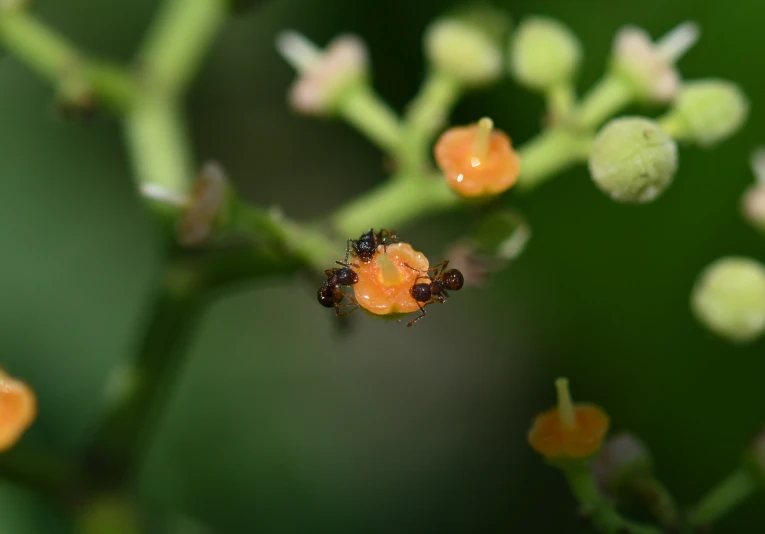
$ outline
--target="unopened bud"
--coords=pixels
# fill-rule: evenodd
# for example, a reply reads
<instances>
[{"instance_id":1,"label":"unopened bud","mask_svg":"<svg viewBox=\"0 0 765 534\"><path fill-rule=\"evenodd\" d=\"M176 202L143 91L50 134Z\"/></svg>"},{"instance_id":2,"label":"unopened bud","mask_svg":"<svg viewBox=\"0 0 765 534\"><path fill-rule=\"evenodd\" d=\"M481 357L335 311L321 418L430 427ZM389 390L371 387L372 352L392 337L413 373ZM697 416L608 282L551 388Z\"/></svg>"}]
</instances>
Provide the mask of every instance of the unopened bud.
<instances>
[{"instance_id":1,"label":"unopened bud","mask_svg":"<svg viewBox=\"0 0 765 534\"><path fill-rule=\"evenodd\" d=\"M503 51L510 25L508 17L503 13L488 7L466 9L436 20L425 30L424 45L425 55L435 69L453 78L463 85L470 86L484 85L493 81L501 76L503 68Z\"/></svg>"},{"instance_id":2,"label":"unopened bud","mask_svg":"<svg viewBox=\"0 0 765 534\"><path fill-rule=\"evenodd\" d=\"M573 78L580 63L582 55L580 42L570 29L554 19L543 17L533 17L525 20L519 27L512 43L511 62L511 71L518 82L535 90L546 91L560 84L568 82Z\"/></svg>"},{"instance_id":3,"label":"unopened bud","mask_svg":"<svg viewBox=\"0 0 765 534\"><path fill-rule=\"evenodd\" d=\"M636 481L651 474L653 468L651 457L644 443L631 434L623 433L610 438L604 445L598 458L591 464L590 469L602 490L610 494L616 494L628 488Z\"/></svg>"},{"instance_id":4,"label":"unopened bud","mask_svg":"<svg viewBox=\"0 0 765 534\"><path fill-rule=\"evenodd\" d=\"M752 259L741 257L727 257L716 261L704 270L698 280L692 294L692 306L699 320L708 328L719 335L736 342L749 342L760 336L765 329L765 266Z\"/></svg>"},{"instance_id":5,"label":"unopened bud","mask_svg":"<svg viewBox=\"0 0 765 534\"><path fill-rule=\"evenodd\" d=\"M736 84L723 80L698 80L683 85L670 112L660 120L663 126L675 139L692 141L704 146L710 146L727 138L740 129L746 120L749 109L748 100Z\"/></svg>"},{"instance_id":6,"label":"unopened bud","mask_svg":"<svg viewBox=\"0 0 765 534\"><path fill-rule=\"evenodd\" d=\"M625 117L610 121L596 136L589 160L589 168L593 179L598 187L613 199L620 202L641 203L652 201L663 192L672 181L678 165L676 144L653 120L637 117Z\"/></svg>"}]
</instances>

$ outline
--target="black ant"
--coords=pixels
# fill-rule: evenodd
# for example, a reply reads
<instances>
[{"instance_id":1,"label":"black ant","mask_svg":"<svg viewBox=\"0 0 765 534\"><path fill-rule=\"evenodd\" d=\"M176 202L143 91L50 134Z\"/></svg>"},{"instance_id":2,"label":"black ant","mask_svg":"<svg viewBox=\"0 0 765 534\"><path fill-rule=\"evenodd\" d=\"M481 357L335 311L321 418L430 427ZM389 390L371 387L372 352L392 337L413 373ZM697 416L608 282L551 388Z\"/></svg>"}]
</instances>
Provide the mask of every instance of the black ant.
<instances>
[{"instance_id":1,"label":"black ant","mask_svg":"<svg viewBox=\"0 0 765 534\"><path fill-rule=\"evenodd\" d=\"M346 256L344 262L337 262L342 265L349 266L348 262L348 258L351 252L364 263L369 263L373 259L379 245L382 244L387 253L388 238L394 243L398 241L395 230L391 231L382 228L377 234L372 227L368 232L362 234L358 240L348 239L346 252Z\"/></svg>"},{"instance_id":2,"label":"black ant","mask_svg":"<svg viewBox=\"0 0 765 534\"><path fill-rule=\"evenodd\" d=\"M420 273L415 280L415 283L410 290L410 294L418 304L421 314L407 324L407 328L413 326L415 323L426 315L425 307L435 302L445 303L448 296L447 289L455 291L461 289L464 283L464 278L461 272L456 269L446 269L450 260L445 260L426 271L414 268L405 263L405 266ZM417 280L428 277L431 283L417 283Z\"/></svg>"},{"instance_id":3,"label":"black ant","mask_svg":"<svg viewBox=\"0 0 765 534\"><path fill-rule=\"evenodd\" d=\"M317 292L317 297L320 304L328 308L335 307L336 315L341 316L348 315L356 309L357 305L355 298L345 293L340 286L348 286L358 283L358 274L349 267L345 267L328 269L324 271L327 276L326 282L321 286ZM341 313L340 309L349 306L354 306L350 311ZM346 296L350 302L342 302ZM339 262L336 263L343 265Z\"/></svg>"}]
</instances>

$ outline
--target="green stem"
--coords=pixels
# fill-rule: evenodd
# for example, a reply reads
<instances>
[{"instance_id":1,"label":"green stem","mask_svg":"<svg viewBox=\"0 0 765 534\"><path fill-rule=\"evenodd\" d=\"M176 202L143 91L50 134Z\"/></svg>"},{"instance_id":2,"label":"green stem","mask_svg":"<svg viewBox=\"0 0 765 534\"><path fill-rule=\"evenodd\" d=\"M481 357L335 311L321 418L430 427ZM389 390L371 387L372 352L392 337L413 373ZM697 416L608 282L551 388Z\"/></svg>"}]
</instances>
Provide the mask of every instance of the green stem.
<instances>
[{"instance_id":1,"label":"green stem","mask_svg":"<svg viewBox=\"0 0 765 534\"><path fill-rule=\"evenodd\" d=\"M372 227L380 227L395 228L416 219L420 219L430 214L453 208L459 205L459 197L451 190L442 176L419 177L392 179L369 192L355 199L335 212L331 220L333 228L342 236L356 236Z\"/></svg>"},{"instance_id":2,"label":"green stem","mask_svg":"<svg viewBox=\"0 0 765 534\"><path fill-rule=\"evenodd\" d=\"M138 183L160 185L172 194L184 195L188 190L195 172L191 163L192 158L186 135L182 117L174 102L161 96L147 95L140 100L125 119L125 129L127 142Z\"/></svg>"},{"instance_id":3,"label":"green stem","mask_svg":"<svg viewBox=\"0 0 765 534\"><path fill-rule=\"evenodd\" d=\"M595 481L589 471L584 468L574 468L564 470L565 475L574 496L595 527L602 532L608 534L661 534L661 531L654 527L634 523L625 519L615 510L611 504L602 497L597 488Z\"/></svg>"},{"instance_id":4,"label":"green stem","mask_svg":"<svg viewBox=\"0 0 765 534\"><path fill-rule=\"evenodd\" d=\"M226 0L166 0L162 5L138 55L138 62L142 72L153 88L169 95L177 95L187 86L219 28L225 20L228 8Z\"/></svg>"},{"instance_id":5,"label":"green stem","mask_svg":"<svg viewBox=\"0 0 765 534\"><path fill-rule=\"evenodd\" d=\"M574 87L571 83L567 82L555 86L548 91L547 96L548 108L551 118L551 124L558 124L568 116L572 111L576 98Z\"/></svg>"},{"instance_id":6,"label":"green stem","mask_svg":"<svg viewBox=\"0 0 765 534\"><path fill-rule=\"evenodd\" d=\"M461 94L461 88L459 82L447 74L437 71L430 71L418 94L408 106L407 115L408 132L406 144L404 148L404 163L408 165L407 169L412 172L421 172L427 162L429 147L435 135L446 123L449 113Z\"/></svg>"},{"instance_id":7,"label":"green stem","mask_svg":"<svg viewBox=\"0 0 765 534\"><path fill-rule=\"evenodd\" d=\"M136 357L115 371L108 385L105 417L85 448L83 455L83 467L97 487L119 487L126 478L134 474L136 465L143 453L147 434L146 421L159 412L158 397L169 385L171 378L177 375L185 350L185 345L199 308L198 292L200 280L196 273L180 260L169 264L164 271L152 305L148 323Z\"/></svg>"},{"instance_id":8,"label":"green stem","mask_svg":"<svg viewBox=\"0 0 765 534\"><path fill-rule=\"evenodd\" d=\"M707 493L692 511L690 515L690 523L695 526L705 526L711 524L719 519L746 500L759 486L758 481L753 473L744 466L735 471Z\"/></svg>"},{"instance_id":9,"label":"green stem","mask_svg":"<svg viewBox=\"0 0 765 534\"><path fill-rule=\"evenodd\" d=\"M120 68L106 63L89 60L67 40L45 26L24 10L0 10L0 39L7 50L15 55L42 76L53 81L61 87L65 84L74 84L85 88L99 97L108 105L117 110L124 111L130 107L137 92L136 86L130 76Z\"/></svg>"},{"instance_id":10,"label":"green stem","mask_svg":"<svg viewBox=\"0 0 765 534\"><path fill-rule=\"evenodd\" d=\"M317 229L288 220L276 211L266 211L235 200L235 204L232 218L227 229L251 237L256 240L264 240L273 247L275 254L288 258L292 258L302 264L310 266L317 270L323 270L334 261L333 254L337 249L336 244L329 240L326 235Z\"/></svg>"},{"instance_id":11,"label":"green stem","mask_svg":"<svg viewBox=\"0 0 765 534\"><path fill-rule=\"evenodd\" d=\"M557 173L576 163L586 161L592 145L592 137L573 132L562 126L549 129L520 147L518 151L521 159L521 171L517 187L522 190L530 190L540 185Z\"/></svg>"},{"instance_id":12,"label":"green stem","mask_svg":"<svg viewBox=\"0 0 765 534\"><path fill-rule=\"evenodd\" d=\"M377 94L366 84L359 84L347 93L345 97L340 100L339 112L342 117L366 136L388 154L396 157L401 150L403 139L401 125L397 116Z\"/></svg>"},{"instance_id":13,"label":"green stem","mask_svg":"<svg viewBox=\"0 0 765 534\"><path fill-rule=\"evenodd\" d=\"M600 80L586 95L574 113L574 123L583 130L591 130L597 128L605 121L633 101L634 97L634 92L622 78L610 73Z\"/></svg>"}]
</instances>

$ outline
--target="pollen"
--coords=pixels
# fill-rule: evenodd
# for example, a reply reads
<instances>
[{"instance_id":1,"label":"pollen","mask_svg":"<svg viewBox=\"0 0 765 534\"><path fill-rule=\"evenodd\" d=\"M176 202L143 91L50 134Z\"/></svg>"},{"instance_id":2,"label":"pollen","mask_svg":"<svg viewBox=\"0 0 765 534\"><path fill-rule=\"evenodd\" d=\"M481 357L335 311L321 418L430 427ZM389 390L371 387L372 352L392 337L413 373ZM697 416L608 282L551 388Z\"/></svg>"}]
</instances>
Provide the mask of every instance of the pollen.
<instances>
[{"instance_id":1,"label":"pollen","mask_svg":"<svg viewBox=\"0 0 765 534\"><path fill-rule=\"evenodd\" d=\"M414 250L408 243L396 243L385 247L380 244L372 261L365 263L357 262L353 268L358 274L359 281L353 286L356 300L361 307L374 314L383 315L418 311L418 304L409 292L415 283L430 283L426 275L423 279L420 271L425 272L429 267L428 259L423 253Z\"/></svg>"},{"instance_id":2,"label":"pollen","mask_svg":"<svg viewBox=\"0 0 765 534\"><path fill-rule=\"evenodd\" d=\"M503 131L495 129L492 120L486 117L473 125L449 128L439 139L434 148L434 156L439 167L444 174L450 187L463 197L476 197L496 195L505 191L515 184L520 171L520 158L512 147L510 139Z\"/></svg>"}]
</instances>

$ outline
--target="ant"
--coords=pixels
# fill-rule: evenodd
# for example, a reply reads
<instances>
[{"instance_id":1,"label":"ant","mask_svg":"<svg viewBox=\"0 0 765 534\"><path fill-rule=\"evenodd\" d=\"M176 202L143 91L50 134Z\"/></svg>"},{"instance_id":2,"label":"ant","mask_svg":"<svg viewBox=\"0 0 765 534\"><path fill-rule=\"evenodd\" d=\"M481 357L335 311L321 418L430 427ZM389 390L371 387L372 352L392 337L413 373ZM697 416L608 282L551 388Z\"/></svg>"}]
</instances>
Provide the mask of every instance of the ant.
<instances>
[{"instance_id":1,"label":"ant","mask_svg":"<svg viewBox=\"0 0 765 534\"><path fill-rule=\"evenodd\" d=\"M421 312L421 314L408 323L407 327L412 327L415 323L426 315L425 307L435 302L445 303L448 296L447 289L455 291L461 289L464 283L464 278L461 272L456 269L446 269L450 260L445 260L426 271L414 268L405 263L405 266L420 273L415 280L415 283L410 290L410 294L416 302ZM417 283L417 280L428 277L431 283Z\"/></svg>"},{"instance_id":2,"label":"ant","mask_svg":"<svg viewBox=\"0 0 765 534\"><path fill-rule=\"evenodd\" d=\"M337 316L342 316L350 314L356 309L357 305L355 298L341 290L341 286L348 286L358 283L358 274L349 267L345 267L328 269L323 272L328 276L326 282L321 286L317 292L317 297L320 304L325 307L329 308L334 307ZM341 313L340 308L354 306L350 311ZM343 299L348 296L349 302L343 303ZM336 263L343 265L339 262Z\"/></svg>"},{"instance_id":3,"label":"ant","mask_svg":"<svg viewBox=\"0 0 765 534\"><path fill-rule=\"evenodd\" d=\"M388 238L394 243L398 241L395 230L391 231L382 228L377 234L372 227L368 232L362 234L358 240L348 239L345 259L344 262L336 262L342 265L349 266L348 262L348 258L351 252L364 263L369 263L373 259L379 245L382 244L386 253L387 251Z\"/></svg>"}]
</instances>

